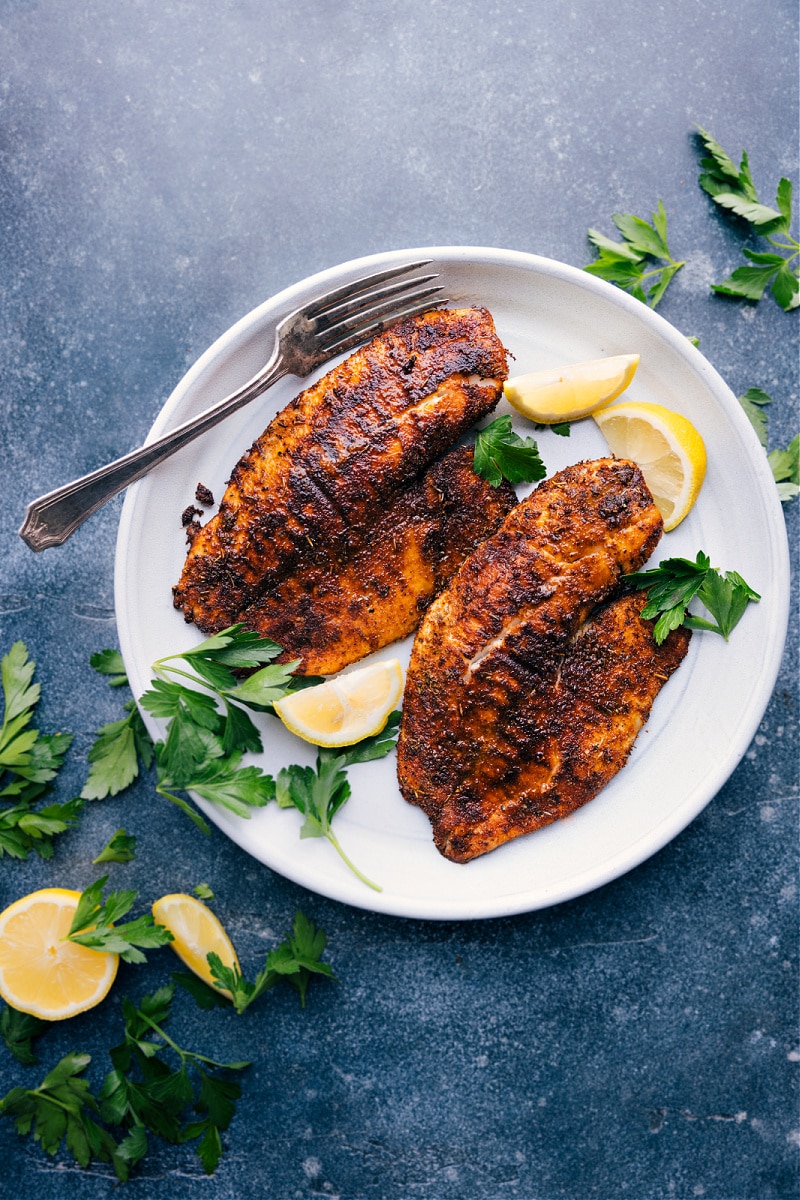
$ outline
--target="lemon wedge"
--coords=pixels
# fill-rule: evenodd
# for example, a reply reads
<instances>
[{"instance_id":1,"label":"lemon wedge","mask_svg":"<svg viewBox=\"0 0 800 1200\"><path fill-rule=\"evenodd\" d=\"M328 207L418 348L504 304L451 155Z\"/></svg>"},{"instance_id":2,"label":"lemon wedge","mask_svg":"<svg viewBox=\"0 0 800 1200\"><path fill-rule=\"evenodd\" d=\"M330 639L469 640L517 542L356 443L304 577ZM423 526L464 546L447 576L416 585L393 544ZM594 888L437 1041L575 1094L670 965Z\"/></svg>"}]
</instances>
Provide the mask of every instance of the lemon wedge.
<instances>
[{"instance_id":1,"label":"lemon wedge","mask_svg":"<svg viewBox=\"0 0 800 1200\"><path fill-rule=\"evenodd\" d=\"M404 683L403 670L399 660L393 659L371 664L286 696L273 703L274 710L289 730L305 740L320 746L331 747L349 745L380 732L401 697Z\"/></svg>"},{"instance_id":2,"label":"lemon wedge","mask_svg":"<svg viewBox=\"0 0 800 1200\"><path fill-rule=\"evenodd\" d=\"M684 519L695 503L705 477L707 458L703 439L691 422L683 416L659 404L643 402L623 401L592 414L594 419L616 457L630 459L639 466L663 519L665 532L672 530Z\"/></svg>"},{"instance_id":3,"label":"lemon wedge","mask_svg":"<svg viewBox=\"0 0 800 1200\"><path fill-rule=\"evenodd\" d=\"M508 379L504 385L504 395L512 407L530 419L543 425L571 421L586 416L618 397L631 382L640 361L638 353L595 359L573 364L545 369Z\"/></svg>"},{"instance_id":4,"label":"lemon wedge","mask_svg":"<svg viewBox=\"0 0 800 1200\"><path fill-rule=\"evenodd\" d=\"M66 940L81 895L79 891L57 888L47 888L32 893L14 902L0 914L0 995L12 1008L47 1021L67 1019L100 1003L108 993L116 977L119 959L116 953L94 950Z\"/></svg>"},{"instance_id":5,"label":"lemon wedge","mask_svg":"<svg viewBox=\"0 0 800 1200\"><path fill-rule=\"evenodd\" d=\"M174 935L170 946L189 969L205 982L230 998L230 993L227 989L217 988L206 956L211 952L216 952L223 965L240 971L238 957L227 933L216 915L200 900L190 894L176 893L166 895L155 901L151 909L156 922L166 927Z\"/></svg>"}]
</instances>

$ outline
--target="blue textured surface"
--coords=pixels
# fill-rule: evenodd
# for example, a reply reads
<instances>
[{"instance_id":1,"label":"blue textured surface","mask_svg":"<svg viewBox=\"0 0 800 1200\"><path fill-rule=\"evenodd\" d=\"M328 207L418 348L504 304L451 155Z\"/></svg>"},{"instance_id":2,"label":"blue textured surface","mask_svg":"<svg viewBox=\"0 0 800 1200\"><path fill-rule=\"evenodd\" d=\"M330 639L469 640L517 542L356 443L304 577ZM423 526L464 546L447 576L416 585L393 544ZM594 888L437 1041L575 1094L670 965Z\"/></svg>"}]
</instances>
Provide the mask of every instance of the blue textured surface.
<instances>
[{"instance_id":1,"label":"blue textured surface","mask_svg":"<svg viewBox=\"0 0 800 1200\"><path fill-rule=\"evenodd\" d=\"M689 335L738 394L755 385L772 394L770 445L784 445L798 429L798 313L720 300L708 288L740 261L740 235L698 188L697 122L734 154L747 147L757 184L770 204L780 174L797 179L797 6L787 0L509 2L270 0L137 0L112 7L95 0L2 0L0 14L0 438L2 446L0 648L22 637L39 667L41 729L77 735L56 798L80 791L95 729L120 715L121 697L88 668L90 653L114 645L113 557L119 500L94 518L62 549L34 556L16 536L27 500L139 444L181 374L222 331L267 296L305 276L356 256L405 246L467 244L525 249L581 266L590 260L589 225L613 235L613 210L649 214L663 197L674 251L686 261L658 310ZM676 841L626 877L567 905L511 919L447 924L380 918L302 892L215 834L208 840L154 793L151 777L117 798L93 804L48 862L0 860L0 905L50 882L84 888L98 873L91 860L120 825L139 838L136 861L109 869L114 886L138 888L144 901L207 880L245 966L254 971L300 907L326 929L338 983L311 988L306 1011L278 988L240 1019L225 1011L202 1016L186 996L173 1006L176 1037L217 1056L254 1059L217 1174L206 1179L192 1148L155 1143L127 1189L137 1199L321 1197L386 1200L782 1198L798 1196L797 1019L797 577L789 638L778 686L751 749L722 792ZM21 1068L0 1045L0 1096L16 1083L32 1084L70 1048L92 1052L92 1081L99 1085L120 1030L119 996L151 990L168 979L172 956L162 950L143 967L126 967L104 1006L50 1031L40 1043L41 1067ZM67 1156L47 1156L0 1119L0 1195L11 1200L95 1200L114 1186L106 1167L76 1170ZM784 509L796 566L798 501Z\"/></svg>"}]
</instances>

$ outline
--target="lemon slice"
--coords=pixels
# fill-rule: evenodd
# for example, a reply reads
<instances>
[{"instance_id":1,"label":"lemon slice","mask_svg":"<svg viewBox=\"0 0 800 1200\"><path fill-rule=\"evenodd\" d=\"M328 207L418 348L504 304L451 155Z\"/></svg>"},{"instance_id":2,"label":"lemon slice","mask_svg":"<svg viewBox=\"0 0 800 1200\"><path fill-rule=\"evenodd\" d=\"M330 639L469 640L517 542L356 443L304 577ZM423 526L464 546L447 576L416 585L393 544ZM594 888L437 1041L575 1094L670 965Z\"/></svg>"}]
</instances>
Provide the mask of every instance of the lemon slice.
<instances>
[{"instance_id":1,"label":"lemon slice","mask_svg":"<svg viewBox=\"0 0 800 1200\"><path fill-rule=\"evenodd\" d=\"M694 504L700 491L706 472L706 449L702 438L691 422L681 415L659 404L642 402L623 401L595 413L593 417L616 457L630 459L639 466L663 519L665 532L674 529L686 516Z\"/></svg>"},{"instance_id":2,"label":"lemon slice","mask_svg":"<svg viewBox=\"0 0 800 1200\"><path fill-rule=\"evenodd\" d=\"M403 669L398 659L392 659L374 663L286 696L273 703L275 711L288 729L305 740L326 747L349 745L380 732L400 699L403 689Z\"/></svg>"},{"instance_id":3,"label":"lemon slice","mask_svg":"<svg viewBox=\"0 0 800 1200\"><path fill-rule=\"evenodd\" d=\"M576 420L589 414L618 397L631 382L640 361L638 353L589 360L574 364L550 368L508 379L504 385L504 397L520 413L540 424L550 424Z\"/></svg>"},{"instance_id":4,"label":"lemon slice","mask_svg":"<svg viewBox=\"0 0 800 1200\"><path fill-rule=\"evenodd\" d=\"M117 973L119 959L116 953L94 950L66 940L80 898L81 892L59 888L49 888L34 892L14 902L0 914L0 995L12 1008L48 1021L67 1019L100 1003L110 990Z\"/></svg>"},{"instance_id":5,"label":"lemon slice","mask_svg":"<svg viewBox=\"0 0 800 1200\"><path fill-rule=\"evenodd\" d=\"M164 896L154 902L152 912L156 922L166 927L172 934L174 940L169 944L188 968L206 983L230 997L230 992L216 985L206 956L211 952L216 952L224 966L240 970L238 958L228 935L215 914L203 902L188 894L177 893Z\"/></svg>"}]
</instances>

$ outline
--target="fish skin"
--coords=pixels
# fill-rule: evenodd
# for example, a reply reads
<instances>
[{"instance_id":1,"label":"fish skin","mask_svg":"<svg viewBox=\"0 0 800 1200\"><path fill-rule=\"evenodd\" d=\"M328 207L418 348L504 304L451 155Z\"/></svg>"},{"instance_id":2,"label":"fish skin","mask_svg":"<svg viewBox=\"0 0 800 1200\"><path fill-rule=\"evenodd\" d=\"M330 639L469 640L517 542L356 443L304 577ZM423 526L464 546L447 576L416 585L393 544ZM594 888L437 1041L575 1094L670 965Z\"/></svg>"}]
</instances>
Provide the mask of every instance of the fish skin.
<instances>
[{"instance_id":1,"label":"fish skin","mask_svg":"<svg viewBox=\"0 0 800 1200\"><path fill-rule=\"evenodd\" d=\"M275 641L284 650L279 660L302 660L296 674L328 675L415 631L426 608L471 551L497 528L518 501L514 489L506 482L495 488L474 473L472 446L460 446L446 453L390 502L360 541L353 540L341 560L322 554L255 600L240 616L244 625Z\"/></svg>"},{"instance_id":2,"label":"fish skin","mask_svg":"<svg viewBox=\"0 0 800 1200\"><path fill-rule=\"evenodd\" d=\"M452 861L465 862L567 814L593 797L621 768L662 684L685 656L689 631L677 630L660 648L654 641L651 624L640 617L643 595L615 598L623 575L640 569L656 545L664 525L637 466L624 460L602 459L570 467L542 483L466 561L432 605L418 630L408 670L398 748L398 782L405 799L423 809L431 821L438 850Z\"/></svg>"},{"instance_id":3,"label":"fish skin","mask_svg":"<svg viewBox=\"0 0 800 1200\"><path fill-rule=\"evenodd\" d=\"M397 324L340 363L283 409L235 466L217 513L195 536L173 595L175 607L207 634L234 623L249 604L317 554L319 546L341 555L380 509L497 404L507 372L507 355L484 308L436 309Z\"/></svg>"}]
</instances>

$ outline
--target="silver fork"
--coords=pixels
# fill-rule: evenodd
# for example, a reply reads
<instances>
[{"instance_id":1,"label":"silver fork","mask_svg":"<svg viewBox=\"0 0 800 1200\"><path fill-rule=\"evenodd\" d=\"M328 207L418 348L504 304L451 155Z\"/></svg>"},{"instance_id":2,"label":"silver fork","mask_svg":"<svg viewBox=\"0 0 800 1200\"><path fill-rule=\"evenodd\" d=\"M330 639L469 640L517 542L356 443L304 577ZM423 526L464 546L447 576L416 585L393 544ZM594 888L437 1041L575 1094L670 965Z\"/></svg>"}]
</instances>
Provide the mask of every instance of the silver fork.
<instances>
[{"instance_id":1,"label":"silver fork","mask_svg":"<svg viewBox=\"0 0 800 1200\"><path fill-rule=\"evenodd\" d=\"M428 259L372 274L331 291L289 314L277 325L273 353L264 367L237 391L160 438L29 503L19 535L34 552L62 544L90 516L115 495L165 459L261 394L279 379L288 374L305 377L319 365L365 341L403 319L447 301L442 297L432 300L442 289L441 285L424 287L439 276L435 273L403 279L396 278L430 264Z\"/></svg>"}]
</instances>

